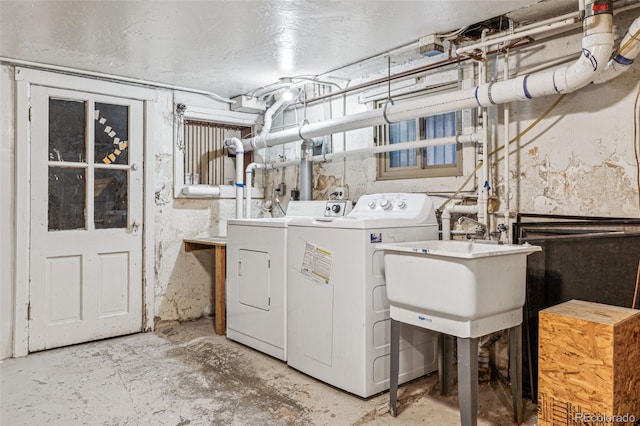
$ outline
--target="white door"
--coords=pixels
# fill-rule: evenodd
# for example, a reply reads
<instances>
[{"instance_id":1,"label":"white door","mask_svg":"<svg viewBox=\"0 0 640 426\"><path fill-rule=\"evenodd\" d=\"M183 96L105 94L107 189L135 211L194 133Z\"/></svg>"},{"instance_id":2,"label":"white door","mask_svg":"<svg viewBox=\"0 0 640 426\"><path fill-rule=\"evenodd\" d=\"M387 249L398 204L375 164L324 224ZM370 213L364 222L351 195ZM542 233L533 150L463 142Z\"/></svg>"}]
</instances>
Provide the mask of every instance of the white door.
<instances>
[{"instance_id":1,"label":"white door","mask_svg":"<svg viewBox=\"0 0 640 426\"><path fill-rule=\"evenodd\" d=\"M142 325L142 206L143 110L141 101L35 86L31 88L31 123L30 174L31 178L29 352L141 331Z\"/></svg>"}]
</instances>

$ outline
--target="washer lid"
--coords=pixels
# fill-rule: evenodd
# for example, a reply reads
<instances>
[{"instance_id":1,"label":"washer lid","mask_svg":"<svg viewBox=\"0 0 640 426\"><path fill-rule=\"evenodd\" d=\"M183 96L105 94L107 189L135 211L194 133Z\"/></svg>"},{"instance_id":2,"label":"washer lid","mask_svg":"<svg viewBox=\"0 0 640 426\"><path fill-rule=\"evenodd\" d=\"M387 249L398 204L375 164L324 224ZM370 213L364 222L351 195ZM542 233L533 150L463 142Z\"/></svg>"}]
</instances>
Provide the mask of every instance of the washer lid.
<instances>
[{"instance_id":1,"label":"washer lid","mask_svg":"<svg viewBox=\"0 0 640 426\"><path fill-rule=\"evenodd\" d=\"M438 227L437 223L418 223L414 220L410 219L374 218L361 218L346 216L344 217L321 217L313 218L305 217L293 218L288 224L289 227L312 227L342 229L370 229L393 228L420 227Z\"/></svg>"},{"instance_id":2,"label":"washer lid","mask_svg":"<svg viewBox=\"0 0 640 426\"><path fill-rule=\"evenodd\" d=\"M246 226L263 227L282 228L286 228L288 223L292 218L290 217L279 217L277 218L258 218L236 219L230 219L226 222L228 226Z\"/></svg>"}]
</instances>

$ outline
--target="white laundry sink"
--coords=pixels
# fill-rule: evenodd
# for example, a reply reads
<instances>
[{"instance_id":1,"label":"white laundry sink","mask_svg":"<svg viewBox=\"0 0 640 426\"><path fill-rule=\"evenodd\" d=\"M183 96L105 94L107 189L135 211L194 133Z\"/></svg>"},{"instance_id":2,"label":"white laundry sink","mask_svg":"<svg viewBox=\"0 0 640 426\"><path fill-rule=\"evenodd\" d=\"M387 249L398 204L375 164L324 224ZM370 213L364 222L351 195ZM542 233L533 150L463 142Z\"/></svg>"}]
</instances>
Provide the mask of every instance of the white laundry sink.
<instances>
[{"instance_id":1,"label":"white laundry sink","mask_svg":"<svg viewBox=\"0 0 640 426\"><path fill-rule=\"evenodd\" d=\"M522 320L522 309L525 299L526 269L526 256L542 249L536 245L501 245L475 241L449 241L434 240L428 241L380 244L376 247L385 250L384 259L387 293L391 308L391 318L460 337L476 337L520 324Z\"/></svg>"}]
</instances>

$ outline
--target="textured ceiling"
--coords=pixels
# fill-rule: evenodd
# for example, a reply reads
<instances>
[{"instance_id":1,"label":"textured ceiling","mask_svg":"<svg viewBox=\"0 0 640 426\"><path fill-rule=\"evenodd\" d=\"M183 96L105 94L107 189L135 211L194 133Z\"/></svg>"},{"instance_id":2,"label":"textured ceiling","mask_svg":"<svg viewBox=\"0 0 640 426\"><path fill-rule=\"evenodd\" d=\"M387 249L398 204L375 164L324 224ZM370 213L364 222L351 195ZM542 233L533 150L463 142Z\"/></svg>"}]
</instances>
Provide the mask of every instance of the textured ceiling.
<instances>
[{"instance_id":1,"label":"textured ceiling","mask_svg":"<svg viewBox=\"0 0 640 426\"><path fill-rule=\"evenodd\" d=\"M513 11L523 16L532 16L577 8L578 0L476 0L410 1L398 0L374 1L356 0L346 1L312 0L144 1L8 1L0 0L0 56L148 80L212 91L224 96L233 96L273 82L284 76L318 75L415 41L424 35L449 31Z\"/></svg>"}]
</instances>

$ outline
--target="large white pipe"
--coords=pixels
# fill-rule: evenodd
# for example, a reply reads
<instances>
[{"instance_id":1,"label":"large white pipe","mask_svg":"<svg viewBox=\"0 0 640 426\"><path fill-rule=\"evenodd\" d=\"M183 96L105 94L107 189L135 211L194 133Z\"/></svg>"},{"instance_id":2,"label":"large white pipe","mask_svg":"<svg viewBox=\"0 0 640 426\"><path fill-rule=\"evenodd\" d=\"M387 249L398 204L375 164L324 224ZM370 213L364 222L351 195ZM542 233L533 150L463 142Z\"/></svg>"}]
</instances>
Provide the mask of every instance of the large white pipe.
<instances>
[{"instance_id":1,"label":"large white pipe","mask_svg":"<svg viewBox=\"0 0 640 426\"><path fill-rule=\"evenodd\" d=\"M595 79L604 68L613 46L611 1L596 4L592 3L587 4L588 15L583 21L584 35L582 42L582 52L580 58L571 65L563 66L547 71L521 76L505 81L485 83L475 88L439 94L423 99L417 99L395 104L388 103L385 107L315 123L304 124L299 127L269 134L260 139L259 147L269 147L299 140L309 139L335 133L380 125L389 122L394 122L459 110L508 102L519 101L555 94L566 93L579 89ZM253 150L252 141L256 138L242 139L246 150Z\"/></svg>"},{"instance_id":2,"label":"large white pipe","mask_svg":"<svg viewBox=\"0 0 640 426\"><path fill-rule=\"evenodd\" d=\"M251 214L252 186L252 174L254 169L269 168L269 164L266 164L251 162L244 171L246 176L245 181L245 218L251 218Z\"/></svg>"},{"instance_id":3,"label":"large white pipe","mask_svg":"<svg viewBox=\"0 0 640 426\"><path fill-rule=\"evenodd\" d=\"M364 157L376 154L411 149L417 149L426 147L446 145L457 143L473 143L478 142L479 138L477 133L469 134L406 142L399 144L392 144L339 152L317 155L312 157L313 162L320 162L351 157ZM300 160L292 160L283 162L267 164L271 168L278 169L300 164Z\"/></svg>"},{"instance_id":4,"label":"large white pipe","mask_svg":"<svg viewBox=\"0 0 640 426\"><path fill-rule=\"evenodd\" d=\"M245 147L242 141L238 138L225 139L225 146L234 151L236 155L236 218L243 218L242 205L242 195L243 191L242 176L242 169L244 165L244 157ZM250 139L256 143L251 145L252 149L258 147L270 132L272 126L274 114L287 102L282 96L265 112L263 126L260 135ZM250 209L251 191L251 184L246 190L248 200L246 208ZM251 210L246 211L246 217L251 217Z\"/></svg>"},{"instance_id":5,"label":"large white pipe","mask_svg":"<svg viewBox=\"0 0 640 426\"><path fill-rule=\"evenodd\" d=\"M608 62L603 72L592 81L597 84L609 81L617 77L624 72L628 70L633 63L635 58L640 54L640 17L634 20L630 26L626 34L620 44L620 48L615 57Z\"/></svg>"},{"instance_id":6,"label":"large white pipe","mask_svg":"<svg viewBox=\"0 0 640 426\"><path fill-rule=\"evenodd\" d=\"M221 190L219 186L207 185L188 185L183 187L181 191L183 195L191 197L197 197L208 198L219 197L221 194Z\"/></svg>"},{"instance_id":7,"label":"large white pipe","mask_svg":"<svg viewBox=\"0 0 640 426\"><path fill-rule=\"evenodd\" d=\"M235 137L225 141L225 145L229 148L235 150L236 160L235 168L236 170L236 218L241 219L243 216L243 207L242 203L243 195L243 178L244 152L244 147L241 140Z\"/></svg>"},{"instance_id":8,"label":"large white pipe","mask_svg":"<svg viewBox=\"0 0 640 426\"><path fill-rule=\"evenodd\" d=\"M254 137L248 139L244 139L243 142L248 141L245 145L246 150L263 148L267 146L266 141L267 137L270 133L273 121L273 117L278 110L287 102L284 98L285 97L281 97L273 103L271 107L268 108L264 115L264 121L262 129L260 134Z\"/></svg>"}]
</instances>

